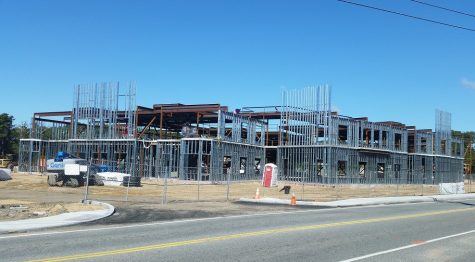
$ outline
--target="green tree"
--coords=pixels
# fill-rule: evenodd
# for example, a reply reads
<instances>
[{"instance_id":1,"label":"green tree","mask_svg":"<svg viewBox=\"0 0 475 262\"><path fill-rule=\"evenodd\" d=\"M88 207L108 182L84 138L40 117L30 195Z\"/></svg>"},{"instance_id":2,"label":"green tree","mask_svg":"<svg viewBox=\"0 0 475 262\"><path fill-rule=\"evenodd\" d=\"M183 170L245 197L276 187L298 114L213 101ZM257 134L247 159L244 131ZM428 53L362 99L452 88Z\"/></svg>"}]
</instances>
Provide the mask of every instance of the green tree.
<instances>
[{"instance_id":1,"label":"green tree","mask_svg":"<svg viewBox=\"0 0 475 262\"><path fill-rule=\"evenodd\" d=\"M18 126L15 126L13 130L13 142L11 150L12 155L13 154L18 154L19 152L19 145L20 139L25 139L30 137L30 128L29 128L27 123L25 121Z\"/></svg>"},{"instance_id":2,"label":"green tree","mask_svg":"<svg viewBox=\"0 0 475 262\"><path fill-rule=\"evenodd\" d=\"M19 126L15 126L14 131L15 131L15 135L17 138L18 139L25 139L30 138L30 129L27 123L26 122L22 122Z\"/></svg>"},{"instance_id":3,"label":"green tree","mask_svg":"<svg viewBox=\"0 0 475 262\"><path fill-rule=\"evenodd\" d=\"M4 156L7 154L17 153L13 152L14 148L15 140L15 138L13 130L13 125L14 117L6 113L2 113L1 115L0 113L0 156Z\"/></svg>"},{"instance_id":4,"label":"green tree","mask_svg":"<svg viewBox=\"0 0 475 262\"><path fill-rule=\"evenodd\" d=\"M472 174L475 170L475 150L474 146L475 140L475 132L473 131L463 132L457 131L453 131L453 135L464 140L464 148L465 146L464 153L465 159L464 163L467 164L471 164L472 166L471 168Z\"/></svg>"}]
</instances>

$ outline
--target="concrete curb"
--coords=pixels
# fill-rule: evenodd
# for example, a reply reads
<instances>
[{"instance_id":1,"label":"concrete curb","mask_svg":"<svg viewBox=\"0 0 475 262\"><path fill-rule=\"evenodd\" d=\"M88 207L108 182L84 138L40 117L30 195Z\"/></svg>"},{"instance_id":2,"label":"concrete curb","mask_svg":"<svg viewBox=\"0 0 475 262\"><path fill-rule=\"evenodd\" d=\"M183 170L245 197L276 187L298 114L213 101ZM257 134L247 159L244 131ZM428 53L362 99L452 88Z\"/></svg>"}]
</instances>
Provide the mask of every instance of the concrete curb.
<instances>
[{"instance_id":1,"label":"concrete curb","mask_svg":"<svg viewBox=\"0 0 475 262\"><path fill-rule=\"evenodd\" d=\"M12 221L0 222L0 234L16 232L21 232L31 230L74 225L82 223L89 222L104 218L109 216L113 214L115 210L114 206L110 205L111 204L95 201L90 201L90 204L99 205L106 207L107 208L103 210L89 211L85 211L65 213L59 215L48 217L29 219Z\"/></svg>"},{"instance_id":2,"label":"concrete curb","mask_svg":"<svg viewBox=\"0 0 475 262\"><path fill-rule=\"evenodd\" d=\"M298 201L297 202L297 206L323 208L353 207L358 206L385 205L395 204L414 203L445 201L455 201L475 199L475 194L456 194L452 195L442 195L420 196L385 197L377 198L359 198L327 202ZM290 200L271 198L254 199L248 198L241 198L238 202L244 203L265 204L286 205L290 205Z\"/></svg>"},{"instance_id":3,"label":"concrete curb","mask_svg":"<svg viewBox=\"0 0 475 262\"><path fill-rule=\"evenodd\" d=\"M431 196L434 200L435 201L453 201L468 200L475 199L475 193L471 193L473 194L461 194L443 195L437 195Z\"/></svg>"}]
</instances>

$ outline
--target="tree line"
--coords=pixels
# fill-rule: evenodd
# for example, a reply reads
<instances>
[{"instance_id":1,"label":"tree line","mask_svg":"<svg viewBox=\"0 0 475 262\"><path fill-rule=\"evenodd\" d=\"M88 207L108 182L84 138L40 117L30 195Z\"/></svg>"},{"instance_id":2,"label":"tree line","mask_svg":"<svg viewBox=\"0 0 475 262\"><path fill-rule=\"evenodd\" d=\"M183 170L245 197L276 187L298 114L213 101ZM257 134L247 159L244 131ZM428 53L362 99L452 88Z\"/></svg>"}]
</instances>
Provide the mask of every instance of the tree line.
<instances>
[{"instance_id":1,"label":"tree line","mask_svg":"<svg viewBox=\"0 0 475 262\"><path fill-rule=\"evenodd\" d=\"M0 116L0 158L4 158L9 155L13 155L14 160L18 156L19 148L19 140L23 138L28 138L30 129L29 129L27 124L23 123L17 126L13 124L15 120L13 116L6 113L1 113Z\"/></svg>"},{"instance_id":2,"label":"tree line","mask_svg":"<svg viewBox=\"0 0 475 262\"><path fill-rule=\"evenodd\" d=\"M464 142L465 149L464 150L464 157L465 159L464 164L466 165L465 168L469 168L470 169L464 171L468 172L466 171L473 173L475 170L475 154L474 150L475 150L474 146L475 140L475 132L473 131L464 132L458 131L452 131L452 135L456 137L461 138Z\"/></svg>"}]
</instances>

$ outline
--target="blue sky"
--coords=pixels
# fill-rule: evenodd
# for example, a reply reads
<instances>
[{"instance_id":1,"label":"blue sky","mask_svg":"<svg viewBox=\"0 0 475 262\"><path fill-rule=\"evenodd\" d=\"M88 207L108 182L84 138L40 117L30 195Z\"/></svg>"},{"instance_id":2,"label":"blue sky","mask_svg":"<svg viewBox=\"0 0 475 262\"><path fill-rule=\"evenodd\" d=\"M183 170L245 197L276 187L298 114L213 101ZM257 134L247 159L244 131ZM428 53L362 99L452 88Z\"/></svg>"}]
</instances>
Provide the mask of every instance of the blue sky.
<instances>
[{"instance_id":1,"label":"blue sky","mask_svg":"<svg viewBox=\"0 0 475 262\"><path fill-rule=\"evenodd\" d=\"M475 130L475 124L472 110L475 99L475 32L456 29L354 6L332 0L294 1L259 0L199 1L34 1L0 0L0 88L3 94L0 105L0 112L7 112L15 117L17 123L29 120L34 112L71 110L73 85L107 81L137 81L137 105L149 106L158 103L219 103L232 107L277 105L281 103L281 90L329 83L333 89L333 104L340 114L357 117L367 116L374 121L394 120L422 128L434 128L434 109L440 109L452 112L452 128L458 130ZM406 0L393 1L353 0L358 2L475 29L475 18L452 13L425 6ZM475 14L475 1L425 0L431 3Z\"/></svg>"}]
</instances>

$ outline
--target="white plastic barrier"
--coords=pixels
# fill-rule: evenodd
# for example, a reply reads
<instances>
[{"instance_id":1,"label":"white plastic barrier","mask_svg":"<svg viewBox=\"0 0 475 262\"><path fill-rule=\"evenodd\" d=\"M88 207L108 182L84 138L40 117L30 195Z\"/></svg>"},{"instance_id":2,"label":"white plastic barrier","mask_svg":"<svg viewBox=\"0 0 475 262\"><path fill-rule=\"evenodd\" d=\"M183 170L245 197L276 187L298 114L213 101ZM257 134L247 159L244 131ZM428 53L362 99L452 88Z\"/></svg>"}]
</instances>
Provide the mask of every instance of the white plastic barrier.
<instances>
[{"instance_id":1,"label":"white plastic barrier","mask_svg":"<svg viewBox=\"0 0 475 262\"><path fill-rule=\"evenodd\" d=\"M124 177L128 176L129 177L132 175L128 174L115 172L101 172L96 174L99 176L100 176L105 185L116 186L120 186L123 184L124 178Z\"/></svg>"},{"instance_id":2,"label":"white plastic barrier","mask_svg":"<svg viewBox=\"0 0 475 262\"><path fill-rule=\"evenodd\" d=\"M461 194L465 193L464 187L464 183L462 182L458 183L440 183L439 186L439 190L440 194L446 195L451 194Z\"/></svg>"}]
</instances>

